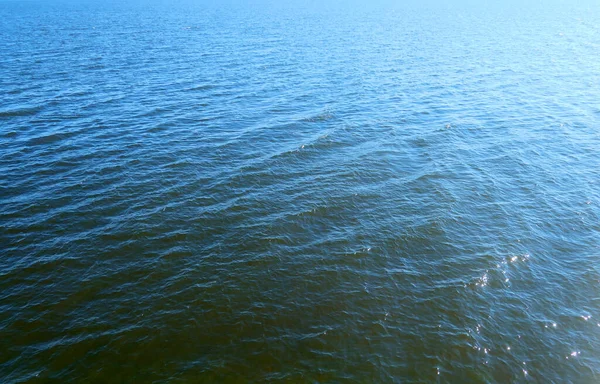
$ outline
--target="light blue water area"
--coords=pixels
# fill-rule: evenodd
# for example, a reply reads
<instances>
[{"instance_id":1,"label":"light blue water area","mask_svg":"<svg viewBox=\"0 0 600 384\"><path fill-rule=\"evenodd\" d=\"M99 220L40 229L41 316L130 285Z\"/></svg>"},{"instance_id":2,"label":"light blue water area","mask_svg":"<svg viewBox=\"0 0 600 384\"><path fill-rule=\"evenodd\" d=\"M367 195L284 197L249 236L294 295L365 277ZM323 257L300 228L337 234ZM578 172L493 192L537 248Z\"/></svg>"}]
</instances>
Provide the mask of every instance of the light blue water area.
<instances>
[{"instance_id":1,"label":"light blue water area","mask_svg":"<svg viewBox=\"0 0 600 384\"><path fill-rule=\"evenodd\" d=\"M296 382L300 383L481 382L600 383L600 4L596 1L408 1L241 1L116 2L0 1L0 381L4 383L125 383Z\"/></svg>"}]
</instances>

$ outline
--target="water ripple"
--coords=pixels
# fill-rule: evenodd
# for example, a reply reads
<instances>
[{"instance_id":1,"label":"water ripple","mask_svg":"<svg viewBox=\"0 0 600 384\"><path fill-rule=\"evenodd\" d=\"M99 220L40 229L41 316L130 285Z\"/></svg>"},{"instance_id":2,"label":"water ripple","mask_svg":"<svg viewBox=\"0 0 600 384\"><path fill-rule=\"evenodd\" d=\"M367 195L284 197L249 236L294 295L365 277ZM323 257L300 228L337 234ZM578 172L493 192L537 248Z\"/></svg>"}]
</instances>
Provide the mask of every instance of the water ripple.
<instances>
[{"instance_id":1,"label":"water ripple","mask_svg":"<svg viewBox=\"0 0 600 384\"><path fill-rule=\"evenodd\" d=\"M600 233L598 68L596 62L600 13L590 4L510 4L394 5L382 2L363 6L265 4L259 8L237 4L125 4L0 4L1 91L0 126L0 375L4 382L223 382L513 382L517 381L594 383L600 376L599 245Z\"/></svg>"}]
</instances>

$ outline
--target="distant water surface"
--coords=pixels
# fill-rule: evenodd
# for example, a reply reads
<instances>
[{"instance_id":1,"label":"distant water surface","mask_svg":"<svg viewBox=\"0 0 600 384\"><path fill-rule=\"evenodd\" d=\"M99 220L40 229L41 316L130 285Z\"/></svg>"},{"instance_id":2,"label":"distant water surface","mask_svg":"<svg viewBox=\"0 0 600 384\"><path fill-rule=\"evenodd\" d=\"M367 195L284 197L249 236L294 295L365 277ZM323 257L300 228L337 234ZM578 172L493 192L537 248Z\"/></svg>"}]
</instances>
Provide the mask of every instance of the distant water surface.
<instances>
[{"instance_id":1,"label":"distant water surface","mask_svg":"<svg viewBox=\"0 0 600 384\"><path fill-rule=\"evenodd\" d=\"M473 1L329 2L147 2L101 3L0 1L0 382L5 383L230 383L258 382L330 383L491 382L600 383L600 4L596 1L477 2Z\"/></svg>"}]
</instances>

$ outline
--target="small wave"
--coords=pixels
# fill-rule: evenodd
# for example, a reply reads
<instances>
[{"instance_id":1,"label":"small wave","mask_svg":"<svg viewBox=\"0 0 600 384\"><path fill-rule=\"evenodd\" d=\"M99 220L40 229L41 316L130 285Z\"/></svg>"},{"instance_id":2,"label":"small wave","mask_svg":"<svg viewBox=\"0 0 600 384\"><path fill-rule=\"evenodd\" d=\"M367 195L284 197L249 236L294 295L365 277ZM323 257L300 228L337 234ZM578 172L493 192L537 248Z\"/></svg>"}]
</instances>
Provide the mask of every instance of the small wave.
<instances>
[{"instance_id":1,"label":"small wave","mask_svg":"<svg viewBox=\"0 0 600 384\"><path fill-rule=\"evenodd\" d=\"M173 109L169 106L165 106L167 107L159 107L151 109L142 113L137 117L141 118L144 118L160 116L173 112Z\"/></svg>"},{"instance_id":2,"label":"small wave","mask_svg":"<svg viewBox=\"0 0 600 384\"><path fill-rule=\"evenodd\" d=\"M194 86L190 88L185 89L184 91L191 92L200 91L204 91L212 89L216 87L215 85L209 84L203 84L205 85L200 85Z\"/></svg>"},{"instance_id":3,"label":"small wave","mask_svg":"<svg viewBox=\"0 0 600 384\"><path fill-rule=\"evenodd\" d=\"M16 137L18 134L18 132L14 131L9 131L5 133L0 137L11 138Z\"/></svg>"},{"instance_id":4,"label":"small wave","mask_svg":"<svg viewBox=\"0 0 600 384\"><path fill-rule=\"evenodd\" d=\"M330 150L333 148L344 146L344 142L336 137L332 137L332 132L326 132L318 135L305 141L304 143L290 148L287 148L274 154L269 156L269 159L280 159L291 155L295 155L309 150L313 153L320 153L325 150Z\"/></svg>"},{"instance_id":5,"label":"small wave","mask_svg":"<svg viewBox=\"0 0 600 384\"><path fill-rule=\"evenodd\" d=\"M52 134L41 136L36 137L29 140L28 139L27 145L33 146L42 145L53 144L53 143L61 141L65 139L67 135L59 134L60 133L56 133Z\"/></svg>"},{"instance_id":6,"label":"small wave","mask_svg":"<svg viewBox=\"0 0 600 384\"><path fill-rule=\"evenodd\" d=\"M102 63L96 63L88 65L87 65L82 69L89 70L99 70L104 69L107 67Z\"/></svg>"},{"instance_id":7,"label":"small wave","mask_svg":"<svg viewBox=\"0 0 600 384\"><path fill-rule=\"evenodd\" d=\"M306 122L310 123L315 122L322 122L327 121L332 119L336 116L335 115L329 111L326 111L315 115L303 118L300 119L300 122Z\"/></svg>"},{"instance_id":8,"label":"small wave","mask_svg":"<svg viewBox=\"0 0 600 384\"><path fill-rule=\"evenodd\" d=\"M8 110L0 111L0 119L2 118L19 117L31 116L35 115L42 110L42 106L34 106L32 107L26 107Z\"/></svg>"}]
</instances>

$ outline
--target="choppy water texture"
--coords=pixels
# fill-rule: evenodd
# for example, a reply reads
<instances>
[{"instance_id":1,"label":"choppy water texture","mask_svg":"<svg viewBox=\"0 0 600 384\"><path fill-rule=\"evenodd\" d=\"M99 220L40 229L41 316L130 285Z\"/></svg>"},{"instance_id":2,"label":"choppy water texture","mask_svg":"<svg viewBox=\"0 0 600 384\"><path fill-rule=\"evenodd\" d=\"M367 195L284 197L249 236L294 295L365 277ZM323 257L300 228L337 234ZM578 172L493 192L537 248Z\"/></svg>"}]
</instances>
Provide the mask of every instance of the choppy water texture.
<instances>
[{"instance_id":1,"label":"choppy water texture","mask_svg":"<svg viewBox=\"0 0 600 384\"><path fill-rule=\"evenodd\" d=\"M263 3L76 4L47 2L0 2L0 376L2 383L76 383L311 382L315 383L474 382L598 383L600 375L600 4L550 1L496 4L423 1L401 5L379 2L281 4Z\"/></svg>"}]
</instances>

